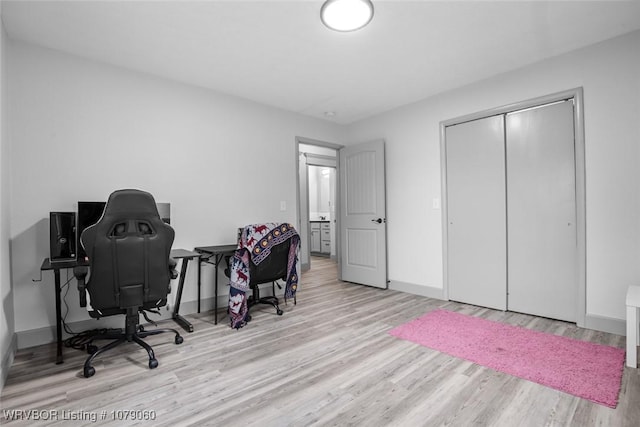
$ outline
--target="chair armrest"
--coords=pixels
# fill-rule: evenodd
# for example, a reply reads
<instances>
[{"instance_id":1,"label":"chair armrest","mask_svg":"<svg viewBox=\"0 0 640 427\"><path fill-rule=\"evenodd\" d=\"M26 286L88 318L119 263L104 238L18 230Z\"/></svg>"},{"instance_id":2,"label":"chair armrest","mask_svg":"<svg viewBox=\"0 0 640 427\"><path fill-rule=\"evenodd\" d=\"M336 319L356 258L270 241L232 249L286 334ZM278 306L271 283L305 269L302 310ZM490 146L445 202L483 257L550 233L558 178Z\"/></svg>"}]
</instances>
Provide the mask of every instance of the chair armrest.
<instances>
[{"instance_id":1,"label":"chair armrest","mask_svg":"<svg viewBox=\"0 0 640 427\"><path fill-rule=\"evenodd\" d=\"M230 268L230 262L231 256L227 255L225 257L224 255L225 262L227 267L224 269L224 273L226 277L230 278L231 271Z\"/></svg>"},{"instance_id":2,"label":"chair armrest","mask_svg":"<svg viewBox=\"0 0 640 427\"><path fill-rule=\"evenodd\" d=\"M177 261L174 259L170 257L169 260L169 265L170 275L171 279L175 279L178 277L178 273L176 268L177 266Z\"/></svg>"},{"instance_id":3,"label":"chair armrest","mask_svg":"<svg viewBox=\"0 0 640 427\"><path fill-rule=\"evenodd\" d=\"M78 266L73 269L74 275L77 281L77 285L79 294L80 304L81 307L86 307L86 285L85 280L88 273L88 267L84 266Z\"/></svg>"}]
</instances>

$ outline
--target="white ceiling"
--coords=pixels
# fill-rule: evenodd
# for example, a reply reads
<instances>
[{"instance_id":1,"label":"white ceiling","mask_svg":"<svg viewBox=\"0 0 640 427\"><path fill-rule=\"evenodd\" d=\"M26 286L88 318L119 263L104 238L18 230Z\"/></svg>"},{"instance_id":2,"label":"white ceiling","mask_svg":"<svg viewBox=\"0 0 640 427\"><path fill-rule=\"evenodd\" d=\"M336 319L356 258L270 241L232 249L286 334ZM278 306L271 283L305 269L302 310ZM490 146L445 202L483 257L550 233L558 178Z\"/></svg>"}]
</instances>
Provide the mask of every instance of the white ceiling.
<instances>
[{"instance_id":1,"label":"white ceiling","mask_svg":"<svg viewBox=\"0 0 640 427\"><path fill-rule=\"evenodd\" d=\"M340 33L328 30L319 22L320 0L276 1L190 1L10 1L2 0L2 18L9 37L96 60L208 88L280 108L345 124L559 54L640 29L640 1L428 1L374 0L375 14L371 24L358 32ZM334 117L325 118L326 111L336 112Z\"/></svg>"}]
</instances>

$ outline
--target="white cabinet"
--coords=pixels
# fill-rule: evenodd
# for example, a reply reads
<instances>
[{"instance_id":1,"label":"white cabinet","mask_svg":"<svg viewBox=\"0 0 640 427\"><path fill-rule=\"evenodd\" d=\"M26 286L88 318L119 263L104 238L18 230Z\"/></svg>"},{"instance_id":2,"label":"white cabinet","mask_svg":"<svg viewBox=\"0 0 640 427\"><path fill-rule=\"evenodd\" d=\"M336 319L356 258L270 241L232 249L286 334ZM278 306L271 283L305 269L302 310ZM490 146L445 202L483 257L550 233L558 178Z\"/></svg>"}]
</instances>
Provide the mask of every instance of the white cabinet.
<instances>
[{"instance_id":1,"label":"white cabinet","mask_svg":"<svg viewBox=\"0 0 640 427\"><path fill-rule=\"evenodd\" d=\"M317 253L329 255L331 252L331 237L330 222L323 222L313 221L310 222L311 240L311 245L310 249L312 253Z\"/></svg>"},{"instance_id":2,"label":"white cabinet","mask_svg":"<svg viewBox=\"0 0 640 427\"><path fill-rule=\"evenodd\" d=\"M321 248L320 252L324 254L331 254L331 244L330 229L330 225L327 221L327 223L321 223L320 232L321 244Z\"/></svg>"},{"instance_id":3,"label":"white cabinet","mask_svg":"<svg viewBox=\"0 0 640 427\"><path fill-rule=\"evenodd\" d=\"M321 228L319 222L311 222L310 228L311 232L311 244L310 251L318 253L321 251Z\"/></svg>"}]
</instances>

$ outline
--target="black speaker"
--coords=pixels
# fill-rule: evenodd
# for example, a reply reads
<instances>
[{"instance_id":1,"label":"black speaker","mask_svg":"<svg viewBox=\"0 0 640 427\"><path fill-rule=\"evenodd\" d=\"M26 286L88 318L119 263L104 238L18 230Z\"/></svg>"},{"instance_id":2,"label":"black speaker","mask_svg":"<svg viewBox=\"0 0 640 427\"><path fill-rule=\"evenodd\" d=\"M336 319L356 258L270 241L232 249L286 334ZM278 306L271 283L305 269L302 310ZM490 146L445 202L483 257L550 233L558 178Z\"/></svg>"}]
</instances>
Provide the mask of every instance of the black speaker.
<instances>
[{"instance_id":1,"label":"black speaker","mask_svg":"<svg viewBox=\"0 0 640 427\"><path fill-rule=\"evenodd\" d=\"M75 212L50 212L50 262L76 261L76 219Z\"/></svg>"}]
</instances>

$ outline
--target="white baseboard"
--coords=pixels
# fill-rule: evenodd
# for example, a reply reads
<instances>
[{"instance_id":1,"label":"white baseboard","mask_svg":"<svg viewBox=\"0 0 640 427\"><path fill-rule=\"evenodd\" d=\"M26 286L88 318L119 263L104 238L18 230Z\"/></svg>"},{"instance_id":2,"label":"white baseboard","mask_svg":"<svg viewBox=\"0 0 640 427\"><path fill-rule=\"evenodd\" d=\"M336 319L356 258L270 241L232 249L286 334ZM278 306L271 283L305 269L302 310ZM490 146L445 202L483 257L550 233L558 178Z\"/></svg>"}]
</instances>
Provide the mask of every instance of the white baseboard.
<instances>
[{"instance_id":1,"label":"white baseboard","mask_svg":"<svg viewBox=\"0 0 640 427\"><path fill-rule=\"evenodd\" d=\"M14 336L14 354L16 349L22 349L54 342L56 341L56 325L16 332ZM119 315L97 319L87 318L89 319L68 323L67 325L72 331L77 333L88 330L104 328L124 328L124 317ZM197 301L181 302L179 313L184 315L197 313ZM160 309L161 315L149 314L150 320L157 321L171 319L173 314L173 306L168 311L165 306ZM213 311L214 306L214 298L201 299L201 312ZM228 302L228 295L218 295L218 311L226 309ZM71 335L63 331L63 339L67 338ZM141 317L141 323L145 323L145 319ZM3 360L3 370L5 365ZM5 366L11 366L11 362L9 364Z\"/></svg>"},{"instance_id":2,"label":"white baseboard","mask_svg":"<svg viewBox=\"0 0 640 427\"><path fill-rule=\"evenodd\" d=\"M3 384L17 349L22 349L53 342L55 342L56 332L55 325L47 327L17 332L13 336L10 348L2 360L0 380ZM625 336L626 332L626 324L624 320L595 315L587 313L584 328ZM397 281L391 281L388 289L441 300L445 300L443 296L443 289L439 288ZM111 316L99 319L88 319L68 324L71 330L75 332L101 328L123 328L123 316ZM180 314L184 315L197 313L197 301L181 302ZM201 299L201 312L213 311L214 306L214 298ZM161 316L152 315L151 319L155 321L168 319L172 319L172 310L168 311L163 307L161 311ZM218 307L219 313L225 311L228 301L228 295L218 295ZM69 338L69 334L63 332L63 339ZM275 292L280 296L281 291Z\"/></svg>"},{"instance_id":3,"label":"white baseboard","mask_svg":"<svg viewBox=\"0 0 640 427\"><path fill-rule=\"evenodd\" d=\"M624 319L618 319L591 314L587 314L584 327L590 329L614 334L624 336L626 335L626 323ZM396 281L391 281L388 288L394 290L441 300L445 300L443 289L439 288Z\"/></svg>"},{"instance_id":4,"label":"white baseboard","mask_svg":"<svg viewBox=\"0 0 640 427\"><path fill-rule=\"evenodd\" d=\"M443 293L443 289L434 287L414 284L405 282L395 281L389 281L389 289L396 290L402 292L413 294L441 300L444 300Z\"/></svg>"},{"instance_id":5,"label":"white baseboard","mask_svg":"<svg viewBox=\"0 0 640 427\"><path fill-rule=\"evenodd\" d=\"M3 355L1 364L0 365L0 391L3 388L11 366L14 360L15 354L17 350L17 335L14 333L8 348L6 354Z\"/></svg>"},{"instance_id":6,"label":"white baseboard","mask_svg":"<svg viewBox=\"0 0 640 427\"><path fill-rule=\"evenodd\" d=\"M22 349L54 342L56 341L56 325L22 331L16 333L18 337L17 343L18 349ZM88 319L80 321L66 323L72 332L78 333L89 330L105 328L124 328L124 315L106 317L99 319ZM162 316L153 316L151 320L162 320L166 318L171 318L170 312L165 315L164 312ZM63 340L71 336L63 330L62 336ZM141 322L144 323L144 318Z\"/></svg>"},{"instance_id":7,"label":"white baseboard","mask_svg":"<svg viewBox=\"0 0 640 427\"><path fill-rule=\"evenodd\" d=\"M624 336L626 336L626 321L619 319L607 317L591 314L587 314L585 320L585 328L614 334Z\"/></svg>"},{"instance_id":8,"label":"white baseboard","mask_svg":"<svg viewBox=\"0 0 640 427\"><path fill-rule=\"evenodd\" d=\"M181 303L179 313L182 315L198 313L197 306L198 306L197 301L188 301L190 302ZM214 308L214 298L209 298L201 299L200 310L201 314L203 312L212 311ZM226 293L225 295L219 295L217 307L219 311L223 308L227 307L229 297Z\"/></svg>"}]
</instances>

